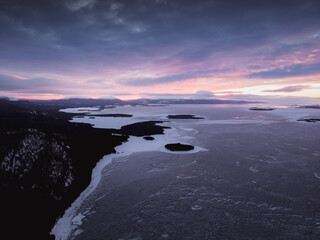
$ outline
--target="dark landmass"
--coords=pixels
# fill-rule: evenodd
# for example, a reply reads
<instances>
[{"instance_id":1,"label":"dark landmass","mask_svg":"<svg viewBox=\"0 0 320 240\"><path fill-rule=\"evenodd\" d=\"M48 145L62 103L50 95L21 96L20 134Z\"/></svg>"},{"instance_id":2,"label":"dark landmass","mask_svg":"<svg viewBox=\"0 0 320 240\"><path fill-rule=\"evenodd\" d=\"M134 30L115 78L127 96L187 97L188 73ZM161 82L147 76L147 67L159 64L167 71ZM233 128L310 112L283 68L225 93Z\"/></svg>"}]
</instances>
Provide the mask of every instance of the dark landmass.
<instances>
[{"instance_id":1,"label":"dark landmass","mask_svg":"<svg viewBox=\"0 0 320 240\"><path fill-rule=\"evenodd\" d=\"M105 155L116 152L114 148L128 139L128 135L141 136L156 134L162 134L164 127L154 125L159 122L138 123L126 126L120 130L92 128L91 124L75 123L69 123L70 119L79 114L61 113L50 101L48 105L29 102L21 104L21 101L10 101L0 98L0 191L2 203L0 207L1 216L5 221L2 234L13 239L54 239L49 233L56 221L87 186L91 180L91 173L97 162Z\"/></svg>"},{"instance_id":2,"label":"dark landmass","mask_svg":"<svg viewBox=\"0 0 320 240\"><path fill-rule=\"evenodd\" d=\"M142 138L146 139L144 140L153 141L154 139L154 137L148 136L146 136Z\"/></svg>"},{"instance_id":3,"label":"dark landmass","mask_svg":"<svg viewBox=\"0 0 320 240\"><path fill-rule=\"evenodd\" d=\"M311 118L307 119L300 119L296 121L303 121L313 123L320 122L320 119L314 118Z\"/></svg>"},{"instance_id":4,"label":"dark landmass","mask_svg":"<svg viewBox=\"0 0 320 240\"><path fill-rule=\"evenodd\" d=\"M260 111L272 111L276 109L272 108L265 108L255 107L251 107L253 108L249 108L249 110Z\"/></svg>"},{"instance_id":5,"label":"dark landmass","mask_svg":"<svg viewBox=\"0 0 320 240\"><path fill-rule=\"evenodd\" d=\"M154 135L158 134L162 134L164 133L164 129L169 128L157 125L155 124L162 123L164 122L162 121L147 121L145 122L140 122L129 125L123 126L119 131L119 133L126 135L139 136Z\"/></svg>"},{"instance_id":6,"label":"dark landmass","mask_svg":"<svg viewBox=\"0 0 320 240\"><path fill-rule=\"evenodd\" d=\"M167 118L170 119L205 119L202 117L197 117L194 115L168 115Z\"/></svg>"},{"instance_id":7,"label":"dark landmass","mask_svg":"<svg viewBox=\"0 0 320 240\"><path fill-rule=\"evenodd\" d=\"M0 176L1 182L0 189L2 202L1 207L1 214L5 222L4 231L8 233L11 239L49 239L49 232L58 217L62 216L65 210L87 186L91 179L91 170L104 155L115 152L114 147L127 140L128 136L112 136L113 131L93 128L87 124L76 124L68 122L73 115L51 110L50 104L47 111L43 105L39 109L37 105L28 104L28 107L22 107L19 102L12 102L0 101Z\"/></svg>"},{"instance_id":8,"label":"dark landmass","mask_svg":"<svg viewBox=\"0 0 320 240\"><path fill-rule=\"evenodd\" d=\"M98 110L84 109L80 109L77 111L82 112L96 111L100 111L100 109Z\"/></svg>"},{"instance_id":9,"label":"dark landmass","mask_svg":"<svg viewBox=\"0 0 320 240\"><path fill-rule=\"evenodd\" d=\"M174 143L172 144L167 144L166 143L165 148L171 151L189 151L194 149L194 146L190 145L183 144L179 143Z\"/></svg>"},{"instance_id":10,"label":"dark landmass","mask_svg":"<svg viewBox=\"0 0 320 240\"><path fill-rule=\"evenodd\" d=\"M305 106L300 106L297 108L305 108L316 109L320 109L320 105L307 105Z\"/></svg>"},{"instance_id":11,"label":"dark landmass","mask_svg":"<svg viewBox=\"0 0 320 240\"><path fill-rule=\"evenodd\" d=\"M103 117L131 117L134 115L128 114L89 114L88 116Z\"/></svg>"},{"instance_id":12,"label":"dark landmass","mask_svg":"<svg viewBox=\"0 0 320 240\"><path fill-rule=\"evenodd\" d=\"M258 103L262 103L255 101L254 102L238 100L231 100L209 99L143 99L129 100L125 101L118 99L101 99L79 98L60 99L54 100L24 100L10 101L9 98L1 97L0 101L7 101L13 102L17 106L35 108L45 110L57 110L65 108L84 107L98 107L99 109L110 108L114 108L115 106L132 105L145 105L162 106L170 104L239 104ZM83 109L82 111L87 111L87 109Z\"/></svg>"},{"instance_id":13,"label":"dark landmass","mask_svg":"<svg viewBox=\"0 0 320 240\"><path fill-rule=\"evenodd\" d=\"M69 99L47 100L24 100L12 101L15 105L23 107L29 107L34 108L36 107L39 111L40 109L45 110L57 110L65 108L86 107L99 107L100 109L109 108L116 106L126 105L127 103L126 102L119 99L93 99L75 98L71 98Z\"/></svg>"}]
</instances>

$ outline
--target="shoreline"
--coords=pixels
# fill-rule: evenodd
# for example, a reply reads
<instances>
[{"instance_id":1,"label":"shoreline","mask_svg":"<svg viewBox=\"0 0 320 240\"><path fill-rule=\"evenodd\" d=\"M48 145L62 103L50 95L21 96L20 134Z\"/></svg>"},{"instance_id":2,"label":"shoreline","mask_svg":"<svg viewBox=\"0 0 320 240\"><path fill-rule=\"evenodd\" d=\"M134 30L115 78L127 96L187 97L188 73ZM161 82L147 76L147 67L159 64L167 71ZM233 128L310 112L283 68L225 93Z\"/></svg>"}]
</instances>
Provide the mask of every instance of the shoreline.
<instances>
[{"instance_id":1,"label":"shoreline","mask_svg":"<svg viewBox=\"0 0 320 240\"><path fill-rule=\"evenodd\" d=\"M14 239L30 238L41 239L54 239L50 232L56 221L63 215L65 211L79 195L90 184L92 170L98 161L107 154L114 153L114 147L127 140L128 136L115 134L119 131L93 128L88 124L75 124L68 121L76 114L69 114L53 109L49 106L40 106L31 103L26 106L21 106L16 102L0 101L0 126L0 137L2 149L1 155L2 159L2 167L0 172L1 182L0 190L3 202L1 211L6 222L4 235L8 234ZM25 171L27 166L30 171ZM36 232L33 227L37 226ZM19 153L13 155L10 153Z\"/></svg>"},{"instance_id":2,"label":"shoreline","mask_svg":"<svg viewBox=\"0 0 320 240\"><path fill-rule=\"evenodd\" d=\"M81 206L84 202L94 191L100 182L103 169L112 163L115 158L122 157L127 157L134 153L151 152L156 151L174 154L193 154L202 151L206 151L208 150L197 146L192 150L184 152L173 152L166 149L165 145L173 141L178 141L186 143L192 139L192 137L185 138L178 133L182 129L173 128L168 129L164 129L164 133L160 135L152 135L155 139L151 141L146 140L141 137L130 136L128 140L115 148L116 153L105 155L102 159L98 161L92 172L92 176L90 184L80 195L65 212L62 217L58 219L51 231L51 234L54 235L56 240L63 240L72 239L82 232L79 228L82 224L82 219L88 215L89 211L81 212ZM159 123L157 125L162 125L165 123Z\"/></svg>"},{"instance_id":3,"label":"shoreline","mask_svg":"<svg viewBox=\"0 0 320 240\"><path fill-rule=\"evenodd\" d=\"M25 181L21 182L7 181L1 188L5 201L3 205L3 212L10 222L5 224L5 231L14 235L27 237L31 236L41 239L55 239L50 233L60 219L78 198L82 195L82 199L91 194L94 198L88 198L87 206L96 201L98 192L94 191L99 181L90 186L92 181L99 173L93 171L98 165L102 170L104 164L118 163L121 151L135 151L138 146L145 151L154 151L175 154L189 154L195 152L171 152L165 149L159 142L169 138L170 143L177 142L176 137L180 143L190 142L197 143L193 138L195 134L200 132L196 129L212 125L216 126L224 123L228 125L239 124L260 124L264 125L271 124L281 121L285 124L290 123L303 126L309 125L316 130L318 125L296 120L302 117L319 117L314 109L297 109L293 108L279 109L273 113L264 113L258 117L245 108L235 109L227 108L222 111L227 114L225 119L221 112L221 108L213 108L212 116L202 120L191 121L187 120L174 120L166 123L165 118L168 114L193 114L205 116L207 112L203 106L196 111L188 106L179 105L179 109L170 106L164 109L158 107L154 112L150 107L117 108L116 113L123 114L132 113L139 124L125 129L99 129L88 123L74 123L70 121L78 113L66 113L35 106L30 109L17 107L13 104L9 103L2 108L1 122L2 134L4 146L12 147L9 140L13 138L19 143L26 136L43 136L47 144L54 140L63 146L68 155L67 162L60 161L67 166L69 162L73 164L72 173L76 174L71 188L67 191L56 191L59 195L52 196L50 188L46 187L47 191L40 191L45 181L36 181L38 188L32 188L33 184ZM83 219L89 213L80 207L76 212L69 211L69 222L77 228L72 230L74 234L81 232L79 228ZM148 141L139 136L147 131L146 127L154 133L146 135L154 136L156 141ZM161 128L160 126L174 126L171 130ZM34 173L32 177L42 176L39 171ZM97 112L98 110L87 108L88 112ZM107 113L116 109L99 110ZM161 122L154 126L150 120ZM314 151L311 156L319 156L318 152ZM138 131L134 133L140 135L132 135L132 128ZM37 226L37 231L33 232L33 226ZM206 150L197 147L196 151ZM160 135L163 129L165 131L164 135ZM42 164L41 159L34 158ZM303 143L303 151L307 151ZM43 168L51 171L53 168ZM313 172L312 177L317 178ZM127 156L122 160L127 161ZM15 232L15 228L21 230ZM202 142L203 146L208 147ZM222 126L217 128L218 131Z\"/></svg>"},{"instance_id":4,"label":"shoreline","mask_svg":"<svg viewBox=\"0 0 320 240\"><path fill-rule=\"evenodd\" d=\"M82 202L93 193L100 181L101 177L102 170L107 166L112 163L113 157L119 157L126 156L125 154L113 153L112 154L106 155L100 160L98 161L96 166L92 169L92 175L90 184L79 196L72 204L69 208L67 208L64 214L55 224L50 233L52 235L54 235L56 240L62 240L71 238L77 236L74 234L78 228L82 223L81 219L85 216L77 212L81 206Z\"/></svg>"}]
</instances>

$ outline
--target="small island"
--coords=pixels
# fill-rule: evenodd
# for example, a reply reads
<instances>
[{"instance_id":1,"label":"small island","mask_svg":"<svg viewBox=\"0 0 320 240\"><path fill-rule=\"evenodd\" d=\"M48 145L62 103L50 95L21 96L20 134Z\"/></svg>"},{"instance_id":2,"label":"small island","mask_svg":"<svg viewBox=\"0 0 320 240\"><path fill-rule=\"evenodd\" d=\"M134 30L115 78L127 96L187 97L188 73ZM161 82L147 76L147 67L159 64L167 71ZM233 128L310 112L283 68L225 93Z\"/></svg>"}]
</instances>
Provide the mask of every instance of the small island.
<instances>
[{"instance_id":1,"label":"small island","mask_svg":"<svg viewBox=\"0 0 320 240\"><path fill-rule=\"evenodd\" d=\"M142 137L146 140L149 141L153 141L154 139L155 138L150 136L149 136Z\"/></svg>"},{"instance_id":2,"label":"small island","mask_svg":"<svg viewBox=\"0 0 320 240\"><path fill-rule=\"evenodd\" d=\"M166 143L165 148L171 151L189 151L194 149L194 146L185 144L178 143L175 143L171 144L167 144Z\"/></svg>"},{"instance_id":3,"label":"small island","mask_svg":"<svg viewBox=\"0 0 320 240\"><path fill-rule=\"evenodd\" d=\"M87 116L98 117L131 117L134 115L128 114L90 114Z\"/></svg>"},{"instance_id":4,"label":"small island","mask_svg":"<svg viewBox=\"0 0 320 240\"><path fill-rule=\"evenodd\" d=\"M296 121L302 121L312 123L320 122L320 119L316 118L310 118L306 119L300 119Z\"/></svg>"},{"instance_id":5,"label":"small island","mask_svg":"<svg viewBox=\"0 0 320 240\"><path fill-rule=\"evenodd\" d=\"M297 108L303 108L316 109L320 109L320 105L306 105L304 106L300 106Z\"/></svg>"},{"instance_id":6,"label":"small island","mask_svg":"<svg viewBox=\"0 0 320 240\"><path fill-rule=\"evenodd\" d=\"M272 108L264 108L256 107L252 107L250 108L249 109L249 110L258 111L272 111L276 109Z\"/></svg>"},{"instance_id":7,"label":"small island","mask_svg":"<svg viewBox=\"0 0 320 240\"><path fill-rule=\"evenodd\" d=\"M128 125L122 126L120 130L117 132L123 135L129 135L139 137L154 135L160 134L164 134L164 129L167 129L171 127L162 126L156 125L164 122L162 121L146 121L144 122L139 122Z\"/></svg>"},{"instance_id":8,"label":"small island","mask_svg":"<svg viewBox=\"0 0 320 240\"><path fill-rule=\"evenodd\" d=\"M204 119L203 117L199 117L194 115L168 115L167 118L170 119Z\"/></svg>"}]
</instances>

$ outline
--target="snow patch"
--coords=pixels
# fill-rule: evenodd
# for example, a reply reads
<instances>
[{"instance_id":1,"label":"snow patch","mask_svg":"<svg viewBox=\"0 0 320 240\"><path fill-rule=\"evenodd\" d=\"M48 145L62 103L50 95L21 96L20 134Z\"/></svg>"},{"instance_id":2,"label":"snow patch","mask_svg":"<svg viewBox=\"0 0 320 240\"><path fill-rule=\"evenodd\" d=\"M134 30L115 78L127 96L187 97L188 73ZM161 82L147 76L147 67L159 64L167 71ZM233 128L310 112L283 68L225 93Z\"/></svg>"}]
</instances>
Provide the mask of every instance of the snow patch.
<instances>
[{"instance_id":1,"label":"snow patch","mask_svg":"<svg viewBox=\"0 0 320 240\"><path fill-rule=\"evenodd\" d=\"M182 174L179 175L175 177L178 179L184 180L189 179L193 179L197 177L195 176L189 176Z\"/></svg>"},{"instance_id":2,"label":"snow patch","mask_svg":"<svg viewBox=\"0 0 320 240\"><path fill-rule=\"evenodd\" d=\"M202 210L202 207L198 205L195 205L191 207L191 210L196 211Z\"/></svg>"},{"instance_id":3,"label":"snow patch","mask_svg":"<svg viewBox=\"0 0 320 240\"><path fill-rule=\"evenodd\" d=\"M257 166L252 166L248 168L250 169L249 170L256 173L257 172L259 172L259 170L257 170Z\"/></svg>"},{"instance_id":4,"label":"snow patch","mask_svg":"<svg viewBox=\"0 0 320 240\"><path fill-rule=\"evenodd\" d=\"M97 111L101 108L97 107L79 107L77 108L70 108L62 109L58 110L61 112L70 113L86 113L92 111Z\"/></svg>"},{"instance_id":5,"label":"snow patch","mask_svg":"<svg viewBox=\"0 0 320 240\"><path fill-rule=\"evenodd\" d=\"M320 174L316 172L314 172L314 176L319 179L320 179Z\"/></svg>"},{"instance_id":6,"label":"snow patch","mask_svg":"<svg viewBox=\"0 0 320 240\"><path fill-rule=\"evenodd\" d=\"M80 213L72 219L72 224L77 225L81 225L82 224L82 220L85 216L82 214Z\"/></svg>"},{"instance_id":7,"label":"snow patch","mask_svg":"<svg viewBox=\"0 0 320 240\"><path fill-rule=\"evenodd\" d=\"M77 123L86 123L91 124L94 128L111 129L121 129L122 126L133 124L138 122L142 122L144 120L133 118L129 118L109 117L101 117L95 116L93 119L92 116L86 116L82 117L73 117L70 121L70 122Z\"/></svg>"},{"instance_id":8,"label":"snow patch","mask_svg":"<svg viewBox=\"0 0 320 240\"><path fill-rule=\"evenodd\" d=\"M51 231L51 234L55 235L56 240L62 240L73 239L79 232L79 227L82 223L82 220L85 215L81 214L81 207L83 202L91 195L98 185L102 177L102 171L107 165L111 164L114 158L125 157L135 153L158 151L174 154L193 154L202 151L206 151L208 150L197 146L192 151L180 152L171 152L165 148L165 144L179 142L183 144L189 144L188 142L193 138L184 138L181 135L181 130L173 127L173 123L171 123L170 129L165 129L163 135L153 135L154 139L153 141L146 141L141 137L130 136L127 142L115 148L116 152L117 153L104 156L97 164L93 170L90 184L71 205L66 211L63 217L59 219ZM95 119L90 119L88 116L83 118L73 119L72 122L84 122L93 124L94 127L105 128L121 128L121 126L136 122L141 122L141 119L137 119L125 118L121 119L117 118L95 117ZM170 125L168 122L157 125Z\"/></svg>"}]
</instances>

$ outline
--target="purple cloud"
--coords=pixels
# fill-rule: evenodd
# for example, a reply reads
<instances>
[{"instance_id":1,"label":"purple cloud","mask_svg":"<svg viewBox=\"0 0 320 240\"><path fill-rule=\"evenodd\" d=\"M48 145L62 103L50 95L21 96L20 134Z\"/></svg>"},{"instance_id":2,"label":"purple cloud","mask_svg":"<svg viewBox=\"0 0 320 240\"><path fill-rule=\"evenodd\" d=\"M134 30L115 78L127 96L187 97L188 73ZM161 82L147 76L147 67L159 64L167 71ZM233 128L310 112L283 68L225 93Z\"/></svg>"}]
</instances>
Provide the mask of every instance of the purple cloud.
<instances>
[{"instance_id":1,"label":"purple cloud","mask_svg":"<svg viewBox=\"0 0 320 240\"><path fill-rule=\"evenodd\" d=\"M320 73L320 63L315 63L311 64L297 64L285 67L280 69L280 68L275 69L266 71L262 71L249 74L248 77L261 78L265 79L282 78L292 77L303 76L311 75Z\"/></svg>"},{"instance_id":2,"label":"purple cloud","mask_svg":"<svg viewBox=\"0 0 320 240\"><path fill-rule=\"evenodd\" d=\"M145 86L154 85L158 84L175 82L182 81L190 79L197 78L207 77L214 73L222 72L227 71L224 69L222 70L205 70L189 72L184 73L180 74L170 75L165 76L156 78L151 78L133 79L123 82L125 85L138 86Z\"/></svg>"},{"instance_id":3,"label":"purple cloud","mask_svg":"<svg viewBox=\"0 0 320 240\"><path fill-rule=\"evenodd\" d=\"M46 93L57 93L62 90L60 89L68 86L60 80L56 79L42 77L34 78L19 78L11 76L0 74L0 91L7 92L17 92Z\"/></svg>"},{"instance_id":4,"label":"purple cloud","mask_svg":"<svg viewBox=\"0 0 320 240\"><path fill-rule=\"evenodd\" d=\"M213 92L209 91L198 91L194 93L170 94L172 93L139 93L144 97L158 99L209 99L215 97L215 95Z\"/></svg>"},{"instance_id":5,"label":"purple cloud","mask_svg":"<svg viewBox=\"0 0 320 240\"><path fill-rule=\"evenodd\" d=\"M264 90L261 92L296 92L301 91L305 89L309 89L312 87L308 85L296 85L294 86L287 86L282 88L271 90Z\"/></svg>"}]
</instances>

